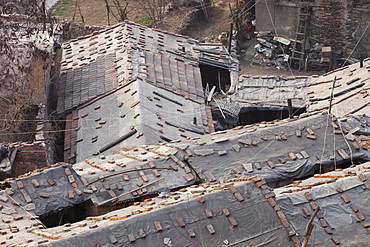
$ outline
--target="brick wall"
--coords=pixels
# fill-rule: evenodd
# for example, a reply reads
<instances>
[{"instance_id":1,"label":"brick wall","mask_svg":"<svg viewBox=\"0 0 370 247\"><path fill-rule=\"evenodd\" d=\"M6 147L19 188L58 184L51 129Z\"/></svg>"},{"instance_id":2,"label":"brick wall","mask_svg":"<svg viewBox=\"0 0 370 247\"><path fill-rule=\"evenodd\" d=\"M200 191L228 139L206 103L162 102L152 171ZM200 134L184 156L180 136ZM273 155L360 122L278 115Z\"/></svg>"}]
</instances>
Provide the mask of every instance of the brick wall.
<instances>
[{"instance_id":1,"label":"brick wall","mask_svg":"<svg viewBox=\"0 0 370 247\"><path fill-rule=\"evenodd\" d=\"M313 8L312 32L311 43L317 42L331 47L335 50L342 50L346 55L350 54L355 47L357 40L353 35L361 24L362 20L360 12L355 7L352 0L320 0L315 2L318 7ZM359 46L353 55L356 56L364 50Z\"/></svg>"},{"instance_id":2,"label":"brick wall","mask_svg":"<svg viewBox=\"0 0 370 247\"><path fill-rule=\"evenodd\" d=\"M14 170L13 176L18 176L37 169L42 168L47 166L46 151L46 145L42 142L35 142L32 144L23 144L19 145L16 157L13 166L13 172Z\"/></svg>"},{"instance_id":3,"label":"brick wall","mask_svg":"<svg viewBox=\"0 0 370 247\"><path fill-rule=\"evenodd\" d=\"M314 8L312 21L315 25L312 31L313 37L311 37L312 41L323 44L326 46L331 46L334 50L340 49L345 46L345 41L344 32L345 34L344 25L344 21L342 19L344 15L344 11L342 8L342 0L320 0L318 5L322 7Z\"/></svg>"}]
</instances>

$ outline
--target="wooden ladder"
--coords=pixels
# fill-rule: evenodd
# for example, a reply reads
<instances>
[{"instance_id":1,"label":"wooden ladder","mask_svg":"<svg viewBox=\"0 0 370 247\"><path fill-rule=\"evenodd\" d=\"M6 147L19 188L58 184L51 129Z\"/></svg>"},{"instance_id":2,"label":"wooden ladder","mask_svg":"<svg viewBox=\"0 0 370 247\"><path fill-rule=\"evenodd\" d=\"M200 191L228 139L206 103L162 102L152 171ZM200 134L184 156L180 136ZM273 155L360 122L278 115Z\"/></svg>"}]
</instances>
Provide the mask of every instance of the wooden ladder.
<instances>
[{"instance_id":1,"label":"wooden ladder","mask_svg":"<svg viewBox=\"0 0 370 247\"><path fill-rule=\"evenodd\" d=\"M309 8L306 6L304 6L300 8L298 22L296 30L296 36L294 41L293 42L292 54L290 60L290 65L298 64L298 69L301 70L305 67L305 52L306 34L310 16Z\"/></svg>"}]
</instances>

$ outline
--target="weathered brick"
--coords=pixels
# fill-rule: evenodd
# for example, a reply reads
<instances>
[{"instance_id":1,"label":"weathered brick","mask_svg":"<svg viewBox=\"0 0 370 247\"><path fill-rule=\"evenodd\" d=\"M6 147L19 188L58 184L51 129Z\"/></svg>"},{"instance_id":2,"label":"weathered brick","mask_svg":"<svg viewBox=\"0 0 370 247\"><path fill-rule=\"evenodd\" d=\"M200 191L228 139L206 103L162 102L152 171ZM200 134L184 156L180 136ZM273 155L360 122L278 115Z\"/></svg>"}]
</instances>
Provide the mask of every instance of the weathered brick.
<instances>
[{"instance_id":1,"label":"weathered brick","mask_svg":"<svg viewBox=\"0 0 370 247\"><path fill-rule=\"evenodd\" d=\"M195 238L196 237L195 233L193 229L189 229L188 232L188 236L191 238Z\"/></svg>"},{"instance_id":2,"label":"weathered brick","mask_svg":"<svg viewBox=\"0 0 370 247\"><path fill-rule=\"evenodd\" d=\"M185 227L185 224L182 218L181 217L177 217L179 218L176 218L176 220L179 226L181 227Z\"/></svg>"},{"instance_id":3,"label":"weathered brick","mask_svg":"<svg viewBox=\"0 0 370 247\"><path fill-rule=\"evenodd\" d=\"M211 233L211 235L215 234L215 232L214 228L211 224L207 224L206 227L210 235Z\"/></svg>"},{"instance_id":4,"label":"weathered brick","mask_svg":"<svg viewBox=\"0 0 370 247\"><path fill-rule=\"evenodd\" d=\"M238 225L234 217L229 217L228 219L231 225L234 227L238 226Z\"/></svg>"},{"instance_id":5,"label":"weathered brick","mask_svg":"<svg viewBox=\"0 0 370 247\"><path fill-rule=\"evenodd\" d=\"M210 208L207 208L204 210L206 215L208 218L212 218L213 216L212 212Z\"/></svg>"},{"instance_id":6,"label":"weathered brick","mask_svg":"<svg viewBox=\"0 0 370 247\"><path fill-rule=\"evenodd\" d=\"M163 231L163 229L160 222L159 221L155 221L157 222L154 222L154 225L157 231L158 232Z\"/></svg>"},{"instance_id":7,"label":"weathered brick","mask_svg":"<svg viewBox=\"0 0 370 247\"><path fill-rule=\"evenodd\" d=\"M223 208L225 209L222 209L222 211L225 216L229 216L230 214L229 210L227 208Z\"/></svg>"},{"instance_id":8,"label":"weathered brick","mask_svg":"<svg viewBox=\"0 0 370 247\"><path fill-rule=\"evenodd\" d=\"M343 194L340 196L342 200L346 203L349 203L350 201L350 199L344 194Z\"/></svg>"},{"instance_id":9,"label":"weathered brick","mask_svg":"<svg viewBox=\"0 0 370 247\"><path fill-rule=\"evenodd\" d=\"M302 208L303 213L307 216L310 216L311 214L311 213L308 208Z\"/></svg>"}]
</instances>

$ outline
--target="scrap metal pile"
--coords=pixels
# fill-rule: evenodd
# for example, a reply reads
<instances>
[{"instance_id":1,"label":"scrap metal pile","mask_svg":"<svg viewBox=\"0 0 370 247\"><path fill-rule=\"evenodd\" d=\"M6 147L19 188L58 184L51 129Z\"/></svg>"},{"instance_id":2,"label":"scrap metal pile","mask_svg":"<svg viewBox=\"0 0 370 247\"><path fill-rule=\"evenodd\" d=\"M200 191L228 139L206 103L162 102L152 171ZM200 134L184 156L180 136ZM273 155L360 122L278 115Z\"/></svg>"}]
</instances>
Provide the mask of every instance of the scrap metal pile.
<instances>
[{"instance_id":1,"label":"scrap metal pile","mask_svg":"<svg viewBox=\"0 0 370 247\"><path fill-rule=\"evenodd\" d=\"M279 69L288 69L289 56L291 47L291 40L285 37L273 35L271 31L262 31L260 32L255 32L257 39L257 43L254 47L255 51L255 54L252 60L252 65L257 66L275 66Z\"/></svg>"},{"instance_id":2,"label":"scrap metal pile","mask_svg":"<svg viewBox=\"0 0 370 247\"><path fill-rule=\"evenodd\" d=\"M270 31L261 31L259 32L255 32L257 44L254 46L255 54L251 62L251 66L265 66L267 67L276 66L276 68L284 70L289 68L289 64L293 68L295 68L295 63L290 60L293 48L294 40L283 35L278 35L274 34ZM309 49L302 49L305 53L305 69L308 71L318 71L323 70L327 71L338 68L344 65L352 64L359 61L356 59L350 58L350 59L342 57L342 51L332 50L331 47L316 43L316 44L310 46ZM296 43L296 45L301 45L300 43Z\"/></svg>"}]
</instances>

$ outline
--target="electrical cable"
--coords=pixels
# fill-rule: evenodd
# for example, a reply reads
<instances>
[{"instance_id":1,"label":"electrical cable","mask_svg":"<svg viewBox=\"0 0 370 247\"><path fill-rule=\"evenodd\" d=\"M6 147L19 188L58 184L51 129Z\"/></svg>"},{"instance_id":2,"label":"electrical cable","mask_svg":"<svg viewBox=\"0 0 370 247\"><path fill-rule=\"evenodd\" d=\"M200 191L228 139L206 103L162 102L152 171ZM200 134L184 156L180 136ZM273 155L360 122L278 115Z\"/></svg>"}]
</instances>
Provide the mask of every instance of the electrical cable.
<instances>
[{"instance_id":1,"label":"electrical cable","mask_svg":"<svg viewBox=\"0 0 370 247\"><path fill-rule=\"evenodd\" d=\"M364 31L357 42L355 46L352 50L350 54L348 56L342 65L342 67L344 67L349 58L350 58L360 42L365 34L370 25L370 20L366 27Z\"/></svg>"}]
</instances>

